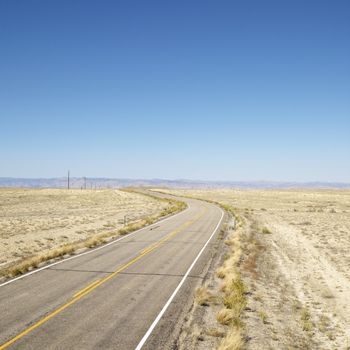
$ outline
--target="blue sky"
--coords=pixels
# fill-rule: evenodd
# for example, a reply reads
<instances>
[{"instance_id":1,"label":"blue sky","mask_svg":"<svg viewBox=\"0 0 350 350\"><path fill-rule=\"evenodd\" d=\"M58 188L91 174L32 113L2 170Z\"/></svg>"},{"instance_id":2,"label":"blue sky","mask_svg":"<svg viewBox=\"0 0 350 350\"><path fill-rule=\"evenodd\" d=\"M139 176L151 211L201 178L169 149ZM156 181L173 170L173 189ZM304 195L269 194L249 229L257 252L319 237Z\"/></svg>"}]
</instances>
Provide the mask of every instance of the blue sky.
<instances>
[{"instance_id":1,"label":"blue sky","mask_svg":"<svg viewBox=\"0 0 350 350\"><path fill-rule=\"evenodd\" d=\"M61 1L3 0L0 4L0 176L27 177L54 177L64 175L69 168L73 176L92 176L143 178L180 178L213 180L350 181L350 2L334 0L252 1L165 1Z\"/></svg>"}]
</instances>

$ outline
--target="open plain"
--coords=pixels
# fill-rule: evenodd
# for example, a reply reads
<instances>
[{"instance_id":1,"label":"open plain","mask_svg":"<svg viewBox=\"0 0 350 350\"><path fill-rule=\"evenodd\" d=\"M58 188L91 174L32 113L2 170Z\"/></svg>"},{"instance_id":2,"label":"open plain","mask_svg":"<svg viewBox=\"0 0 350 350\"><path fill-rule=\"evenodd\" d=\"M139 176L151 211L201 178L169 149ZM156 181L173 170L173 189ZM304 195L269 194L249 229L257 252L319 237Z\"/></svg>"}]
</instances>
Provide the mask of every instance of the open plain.
<instances>
[{"instance_id":1,"label":"open plain","mask_svg":"<svg viewBox=\"0 0 350 350\"><path fill-rule=\"evenodd\" d=\"M6 267L24 259L43 254L64 245L66 246L74 242L84 241L101 233L115 232L124 225L124 220L128 223L137 221L160 212L170 204L166 202L157 200L144 195L116 190L83 190L73 189L69 190L59 189L8 189L2 188L0 192L0 269Z\"/></svg>"},{"instance_id":2,"label":"open plain","mask_svg":"<svg viewBox=\"0 0 350 350\"><path fill-rule=\"evenodd\" d=\"M80 344L76 343L76 335L89 341L89 345L107 348L172 348L197 350L324 349L350 350L350 255L350 190L193 190L160 189L152 193L159 197L165 197L158 192L176 195L177 200L183 199L190 207L180 214L149 226L132 235L82 255L62 261L17 281L11 280L2 287L5 314L1 349L15 345L25 349L36 343L37 347L56 348ZM121 228L126 214L131 221L137 221L165 210L170 203L144 194L112 190L99 191L31 190L2 190L1 251L3 261L21 259L64 244ZM108 314L110 328L89 335L85 330L93 330L96 324L95 320L105 318ZM87 323L83 323L86 302L95 303ZM137 327L137 336L126 337L129 327ZM26 308L17 308L29 294L31 296ZM224 222L218 207L222 207L227 212ZM56 334L54 341L46 339L45 334ZM65 324L76 324L68 334ZM193 264L202 253L198 266ZM125 308L125 300L129 300L130 308ZM143 318L137 317L141 307ZM220 222L225 223L218 232ZM155 289L159 295L154 297Z\"/></svg>"},{"instance_id":3,"label":"open plain","mask_svg":"<svg viewBox=\"0 0 350 350\"><path fill-rule=\"evenodd\" d=\"M223 340L220 349L240 349L243 343L246 349L350 349L350 190L289 190L171 190L165 191L173 194L194 197L216 202L233 207L236 215L245 225L245 233L241 236L239 247L232 249L238 257L230 266L236 265L246 289L247 304L241 318L244 326L230 333L232 340ZM218 312L218 308L213 302L210 308L205 308L205 316L194 325L202 339L190 347L197 349L205 349L214 346L210 342L213 337L207 335L209 329L220 338L228 331L224 327L232 321L222 320L222 316L208 314ZM207 295L220 295L223 288L216 290L217 278L207 282L210 286ZM243 336L237 341L237 335L243 332ZM227 251L225 260L231 262ZM223 270L219 269L217 274L220 278ZM222 323L216 322L215 317Z\"/></svg>"}]
</instances>

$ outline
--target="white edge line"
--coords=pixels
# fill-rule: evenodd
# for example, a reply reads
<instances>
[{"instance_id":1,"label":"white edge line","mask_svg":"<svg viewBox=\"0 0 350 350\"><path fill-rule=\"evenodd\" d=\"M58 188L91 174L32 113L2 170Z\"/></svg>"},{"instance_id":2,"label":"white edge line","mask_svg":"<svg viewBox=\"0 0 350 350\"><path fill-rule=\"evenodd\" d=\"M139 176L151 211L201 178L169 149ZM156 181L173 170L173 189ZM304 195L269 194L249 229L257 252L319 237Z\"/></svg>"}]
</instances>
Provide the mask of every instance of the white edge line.
<instances>
[{"instance_id":1,"label":"white edge line","mask_svg":"<svg viewBox=\"0 0 350 350\"><path fill-rule=\"evenodd\" d=\"M166 303L145 334L135 349L135 350L139 350L143 347L145 343L160 320L173 300L188 276L194 266L200 257L212 238L214 236L218 229L221 224L222 220L224 216L224 212L221 208L221 217L218 223L213 232L194 260L188 269L178 285Z\"/></svg>"},{"instance_id":2,"label":"white edge line","mask_svg":"<svg viewBox=\"0 0 350 350\"><path fill-rule=\"evenodd\" d=\"M34 270L30 272L0 284L0 287L2 287L9 284L34 274L51 267L65 262L82 256L85 255L90 254L99 250L107 247L114 244L135 234L143 230L147 229L164 222L168 220L186 212L190 209L190 206L187 202L187 208L184 210L174 215L172 215L168 217L158 221L152 224L127 234L120 238L112 241L101 246L73 256L56 262Z\"/></svg>"}]
</instances>

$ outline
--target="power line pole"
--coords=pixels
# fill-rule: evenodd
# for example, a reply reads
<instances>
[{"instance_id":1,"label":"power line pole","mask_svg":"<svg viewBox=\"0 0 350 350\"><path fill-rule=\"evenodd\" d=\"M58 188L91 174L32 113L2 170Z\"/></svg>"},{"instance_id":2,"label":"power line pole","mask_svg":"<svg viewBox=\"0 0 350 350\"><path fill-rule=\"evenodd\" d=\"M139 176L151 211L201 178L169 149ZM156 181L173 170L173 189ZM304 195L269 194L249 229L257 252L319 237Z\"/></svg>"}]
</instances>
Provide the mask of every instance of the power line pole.
<instances>
[{"instance_id":1,"label":"power line pole","mask_svg":"<svg viewBox=\"0 0 350 350\"><path fill-rule=\"evenodd\" d=\"M68 169L67 183L67 188L69 191L70 187L70 172Z\"/></svg>"},{"instance_id":2,"label":"power line pole","mask_svg":"<svg viewBox=\"0 0 350 350\"><path fill-rule=\"evenodd\" d=\"M84 179L84 188L86 191L86 177L82 178Z\"/></svg>"}]
</instances>

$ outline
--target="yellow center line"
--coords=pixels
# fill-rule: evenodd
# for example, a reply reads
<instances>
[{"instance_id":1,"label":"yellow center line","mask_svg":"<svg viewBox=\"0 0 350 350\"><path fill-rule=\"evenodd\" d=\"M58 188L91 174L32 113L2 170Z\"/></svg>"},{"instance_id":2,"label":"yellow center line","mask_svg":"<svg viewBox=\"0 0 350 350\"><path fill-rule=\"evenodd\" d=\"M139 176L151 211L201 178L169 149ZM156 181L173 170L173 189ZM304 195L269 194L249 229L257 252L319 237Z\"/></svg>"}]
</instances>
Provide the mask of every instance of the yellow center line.
<instances>
[{"instance_id":1,"label":"yellow center line","mask_svg":"<svg viewBox=\"0 0 350 350\"><path fill-rule=\"evenodd\" d=\"M158 242L150 247L140 252L138 256L128 262L117 270L106 277L100 280L98 280L89 285L74 295L72 300L68 302L34 324L16 336L0 346L0 350L2 350L6 348L44 323L56 315L75 303L83 297L95 289L115 276L124 270L161 245L195 222L204 215L207 210L206 208L202 213L198 214L193 220L186 222L177 229L171 232L166 236Z\"/></svg>"},{"instance_id":2,"label":"yellow center line","mask_svg":"<svg viewBox=\"0 0 350 350\"><path fill-rule=\"evenodd\" d=\"M178 228L178 229L171 232L165 237L155 244L141 251L140 254L143 255L151 251L155 248L159 246L177 234L182 231L187 227L192 224L196 221L202 216L204 215L205 211L202 213L201 213L198 215L192 220L187 222Z\"/></svg>"},{"instance_id":3,"label":"yellow center line","mask_svg":"<svg viewBox=\"0 0 350 350\"><path fill-rule=\"evenodd\" d=\"M73 297L73 298L79 295L87 290L91 288L100 281L100 280L100 279L93 282L86 287L77 292Z\"/></svg>"}]
</instances>

